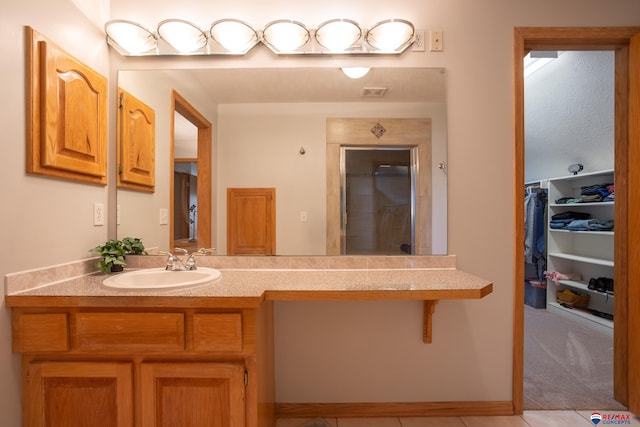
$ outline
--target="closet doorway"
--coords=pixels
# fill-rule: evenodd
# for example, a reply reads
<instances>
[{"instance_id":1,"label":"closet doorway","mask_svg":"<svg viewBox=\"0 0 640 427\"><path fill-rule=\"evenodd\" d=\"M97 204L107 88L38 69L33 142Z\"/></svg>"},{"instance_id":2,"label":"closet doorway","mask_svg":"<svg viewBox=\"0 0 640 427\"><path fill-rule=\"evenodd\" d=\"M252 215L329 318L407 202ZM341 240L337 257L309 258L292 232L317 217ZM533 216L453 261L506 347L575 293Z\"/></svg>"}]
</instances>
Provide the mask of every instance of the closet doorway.
<instances>
[{"instance_id":1,"label":"closet doorway","mask_svg":"<svg viewBox=\"0 0 640 427\"><path fill-rule=\"evenodd\" d=\"M626 410L625 406L613 399L613 316L615 295L612 290L590 290L588 286L590 279L614 277L614 226L615 192L613 172L614 160L614 51L532 51L525 59L525 221L527 233L525 243L524 376L523 410L536 410L592 408L602 410ZM561 291L567 302L559 303L555 295ZM602 225L598 230L588 230L587 224ZM580 296L573 306L570 296Z\"/></svg>"},{"instance_id":2,"label":"closet doorway","mask_svg":"<svg viewBox=\"0 0 640 427\"><path fill-rule=\"evenodd\" d=\"M611 50L615 52L615 157L616 209L615 269L616 297L614 310L616 322L614 334L614 397L636 415L640 414L640 366L629 362L640 358L640 336L629 328L628 324L638 324L640 317L640 267L637 261L637 249L640 244L640 203L632 195L640 184L640 170L629 166L640 163L640 27L627 28L516 28L514 34L514 111L515 171L514 190L515 208L514 323L513 402L515 415L523 412L523 379L524 275L524 193L521 186L524 181L524 97L523 58L530 50Z\"/></svg>"}]
</instances>

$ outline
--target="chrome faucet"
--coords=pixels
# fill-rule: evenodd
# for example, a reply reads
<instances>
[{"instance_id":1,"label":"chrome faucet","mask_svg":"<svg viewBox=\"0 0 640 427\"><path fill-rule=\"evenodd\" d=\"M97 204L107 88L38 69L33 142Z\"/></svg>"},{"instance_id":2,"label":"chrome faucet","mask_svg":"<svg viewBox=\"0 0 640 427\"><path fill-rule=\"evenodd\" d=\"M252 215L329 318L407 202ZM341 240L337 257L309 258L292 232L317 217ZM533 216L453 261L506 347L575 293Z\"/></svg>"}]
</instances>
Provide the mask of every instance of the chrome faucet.
<instances>
[{"instance_id":1,"label":"chrome faucet","mask_svg":"<svg viewBox=\"0 0 640 427\"><path fill-rule=\"evenodd\" d=\"M188 271L197 270L195 255L204 255L215 252L215 248L202 248L194 252L189 254L189 252L183 248L174 247L174 252L179 252L187 257L186 261L182 261L178 256L168 253L167 264L165 269L172 271Z\"/></svg>"},{"instance_id":2,"label":"chrome faucet","mask_svg":"<svg viewBox=\"0 0 640 427\"><path fill-rule=\"evenodd\" d=\"M186 261L182 262L181 262L183 269L188 271L197 270L196 262L194 257L196 253L196 252L189 254L189 253L186 249L182 248L174 248L174 251L176 251L181 253L185 255L187 255L187 257Z\"/></svg>"},{"instance_id":3,"label":"chrome faucet","mask_svg":"<svg viewBox=\"0 0 640 427\"><path fill-rule=\"evenodd\" d=\"M167 253L167 261L166 265L165 270L174 271L185 271L186 269L185 265L182 262L179 258L171 253Z\"/></svg>"}]
</instances>

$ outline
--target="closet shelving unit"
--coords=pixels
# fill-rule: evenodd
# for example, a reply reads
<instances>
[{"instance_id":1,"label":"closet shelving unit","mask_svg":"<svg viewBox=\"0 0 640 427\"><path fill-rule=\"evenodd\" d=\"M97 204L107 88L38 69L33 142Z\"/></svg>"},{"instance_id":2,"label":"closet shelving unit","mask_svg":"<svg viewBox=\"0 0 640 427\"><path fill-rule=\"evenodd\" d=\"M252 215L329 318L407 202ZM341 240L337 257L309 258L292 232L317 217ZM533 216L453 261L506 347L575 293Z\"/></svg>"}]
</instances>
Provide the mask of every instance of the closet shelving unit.
<instances>
[{"instance_id":1,"label":"closet shelving unit","mask_svg":"<svg viewBox=\"0 0 640 427\"><path fill-rule=\"evenodd\" d=\"M609 335L613 335L613 321L581 310L563 307L556 301L556 292L566 288L590 295L588 308L613 315L614 298L613 294L587 289L590 278L606 277L613 278L614 266L614 231L573 231L548 228L547 237L547 271L565 273L580 273L582 280L559 280L558 285L552 280L547 280L547 310L579 322ZM580 196L582 187L614 183L614 170L607 170L550 179L545 183L548 187L548 220L550 221L553 215L569 211L590 213L592 219L610 220L614 218L614 202L604 202L559 204L554 201L564 197L576 198Z\"/></svg>"}]
</instances>

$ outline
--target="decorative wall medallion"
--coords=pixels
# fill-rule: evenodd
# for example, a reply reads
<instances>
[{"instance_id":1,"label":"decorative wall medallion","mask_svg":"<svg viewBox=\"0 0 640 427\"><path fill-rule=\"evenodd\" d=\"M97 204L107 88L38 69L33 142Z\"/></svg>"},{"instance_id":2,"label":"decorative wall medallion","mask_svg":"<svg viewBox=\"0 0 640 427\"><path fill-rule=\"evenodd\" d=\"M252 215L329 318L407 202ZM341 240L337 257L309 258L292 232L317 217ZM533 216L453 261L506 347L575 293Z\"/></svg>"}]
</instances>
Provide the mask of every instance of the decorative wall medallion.
<instances>
[{"instance_id":1,"label":"decorative wall medallion","mask_svg":"<svg viewBox=\"0 0 640 427\"><path fill-rule=\"evenodd\" d=\"M380 123L376 123L371 130L371 131L378 139L382 137L386 131L386 130Z\"/></svg>"}]
</instances>

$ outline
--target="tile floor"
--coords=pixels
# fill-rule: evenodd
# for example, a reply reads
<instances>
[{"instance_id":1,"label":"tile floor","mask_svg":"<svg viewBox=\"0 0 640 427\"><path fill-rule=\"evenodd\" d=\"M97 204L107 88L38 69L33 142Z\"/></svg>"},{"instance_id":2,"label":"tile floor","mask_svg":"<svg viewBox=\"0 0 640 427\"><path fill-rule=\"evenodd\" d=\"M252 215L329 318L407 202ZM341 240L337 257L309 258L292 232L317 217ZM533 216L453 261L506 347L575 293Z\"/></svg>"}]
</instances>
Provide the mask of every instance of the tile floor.
<instances>
[{"instance_id":1,"label":"tile floor","mask_svg":"<svg viewBox=\"0 0 640 427\"><path fill-rule=\"evenodd\" d=\"M538 411L526 411L520 416L476 416L452 417L402 418L343 418L337 419L333 418L307 419L286 418L277 420L276 427L331 427L586 427L595 425L591 420L591 416L594 411L571 411L542 410ZM610 425L640 427L640 419L625 411L598 411L604 419L598 425L603 426ZM606 419L618 414L623 421ZM627 423L626 416L630 417Z\"/></svg>"}]
</instances>

